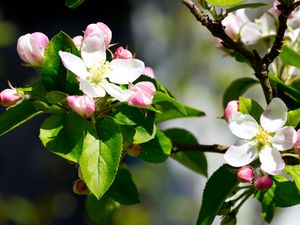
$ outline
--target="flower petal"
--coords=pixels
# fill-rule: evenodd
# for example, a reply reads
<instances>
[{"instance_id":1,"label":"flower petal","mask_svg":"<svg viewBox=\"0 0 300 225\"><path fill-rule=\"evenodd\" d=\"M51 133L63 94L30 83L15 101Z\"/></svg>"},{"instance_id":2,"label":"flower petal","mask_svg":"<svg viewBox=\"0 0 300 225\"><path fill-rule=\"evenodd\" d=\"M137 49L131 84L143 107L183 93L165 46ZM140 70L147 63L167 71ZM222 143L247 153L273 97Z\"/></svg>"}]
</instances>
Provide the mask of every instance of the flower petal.
<instances>
[{"instance_id":1,"label":"flower petal","mask_svg":"<svg viewBox=\"0 0 300 225\"><path fill-rule=\"evenodd\" d=\"M230 117L229 122L229 128L232 133L238 137L243 138L241 139L246 139L250 140L251 139L258 133L259 129L259 127L256 121L252 116L247 114L243 114L239 112L236 112Z\"/></svg>"},{"instance_id":2,"label":"flower petal","mask_svg":"<svg viewBox=\"0 0 300 225\"><path fill-rule=\"evenodd\" d=\"M275 134L271 139L271 143L273 147L274 147L278 150L286 150L291 149L296 142L297 140L297 134L294 128L290 127L289 125L278 130Z\"/></svg>"},{"instance_id":3,"label":"flower petal","mask_svg":"<svg viewBox=\"0 0 300 225\"><path fill-rule=\"evenodd\" d=\"M285 123L287 119L287 108L285 104L282 100L278 98L274 98L269 104L264 111L260 118L260 123L263 129L267 131L268 132L274 132L280 129Z\"/></svg>"},{"instance_id":4,"label":"flower petal","mask_svg":"<svg viewBox=\"0 0 300 225\"><path fill-rule=\"evenodd\" d=\"M106 92L102 86L97 85L89 83L87 80L82 79L81 81L80 79L80 90L88 96L92 98L99 97L104 97L106 93Z\"/></svg>"},{"instance_id":5,"label":"flower petal","mask_svg":"<svg viewBox=\"0 0 300 225\"><path fill-rule=\"evenodd\" d=\"M79 78L84 79L89 76L89 72L88 72L86 67L82 59L68 52L59 51L59 54L63 63L64 66L69 70L79 77Z\"/></svg>"},{"instance_id":6,"label":"flower petal","mask_svg":"<svg viewBox=\"0 0 300 225\"><path fill-rule=\"evenodd\" d=\"M253 161L257 156L258 154L257 149L255 143L250 141L244 140L238 140L238 141L229 147L229 148L224 155L225 162L234 167L239 167L247 165Z\"/></svg>"},{"instance_id":7,"label":"flower petal","mask_svg":"<svg viewBox=\"0 0 300 225\"><path fill-rule=\"evenodd\" d=\"M110 62L110 65L112 69L106 76L111 82L119 84L127 84L136 80L143 72L145 67L144 63L140 60L136 59L115 59Z\"/></svg>"},{"instance_id":8,"label":"flower petal","mask_svg":"<svg viewBox=\"0 0 300 225\"><path fill-rule=\"evenodd\" d=\"M259 159L262 164L261 165L261 169L267 173L273 175L277 175L281 173L281 172L284 168L285 164L283 160L279 151L269 146L264 146L260 153L259 154Z\"/></svg>"},{"instance_id":9,"label":"flower petal","mask_svg":"<svg viewBox=\"0 0 300 225\"><path fill-rule=\"evenodd\" d=\"M88 68L91 68L98 65L101 62L106 60L106 49L103 36L99 33L98 32L94 32L85 37L83 40L81 48L81 55L85 64Z\"/></svg>"},{"instance_id":10,"label":"flower petal","mask_svg":"<svg viewBox=\"0 0 300 225\"><path fill-rule=\"evenodd\" d=\"M114 84L108 82L104 80L103 81L103 87L109 95L117 99L118 101L123 102L127 101L130 96L131 96L131 92L128 90L124 90L120 87Z\"/></svg>"}]
</instances>

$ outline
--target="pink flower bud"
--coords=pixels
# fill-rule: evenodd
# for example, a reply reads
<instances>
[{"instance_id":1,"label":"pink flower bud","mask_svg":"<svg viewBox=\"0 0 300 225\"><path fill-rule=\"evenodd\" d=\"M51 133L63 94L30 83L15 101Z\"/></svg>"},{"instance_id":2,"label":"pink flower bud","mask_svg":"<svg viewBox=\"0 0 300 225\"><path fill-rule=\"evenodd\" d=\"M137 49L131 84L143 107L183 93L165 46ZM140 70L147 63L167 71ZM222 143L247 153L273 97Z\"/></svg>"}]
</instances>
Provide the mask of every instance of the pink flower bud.
<instances>
[{"instance_id":1,"label":"pink flower bud","mask_svg":"<svg viewBox=\"0 0 300 225\"><path fill-rule=\"evenodd\" d=\"M145 68L142 74L151 78L155 78L155 75L153 69L150 67L145 67Z\"/></svg>"},{"instance_id":2,"label":"pink flower bud","mask_svg":"<svg viewBox=\"0 0 300 225\"><path fill-rule=\"evenodd\" d=\"M235 113L239 111L239 101L235 100L233 100L229 102L224 110L224 119L228 122L231 116Z\"/></svg>"},{"instance_id":3,"label":"pink flower bud","mask_svg":"<svg viewBox=\"0 0 300 225\"><path fill-rule=\"evenodd\" d=\"M11 89L7 89L3 90L0 94L0 104L5 107L9 107L15 105L19 103L23 100L24 95L21 93L16 90L18 89L12 88Z\"/></svg>"},{"instance_id":4,"label":"pink flower bud","mask_svg":"<svg viewBox=\"0 0 300 225\"><path fill-rule=\"evenodd\" d=\"M114 58L116 59L120 58L121 59L129 59L133 57L131 52L127 49L124 49L123 47L119 47L115 50L114 54Z\"/></svg>"},{"instance_id":5,"label":"pink flower bud","mask_svg":"<svg viewBox=\"0 0 300 225\"><path fill-rule=\"evenodd\" d=\"M240 168L237 173L237 177L239 181L245 183L249 183L253 181L254 177L254 169L250 166L244 166Z\"/></svg>"},{"instance_id":6,"label":"pink flower bud","mask_svg":"<svg viewBox=\"0 0 300 225\"><path fill-rule=\"evenodd\" d=\"M142 82L140 82L134 85L129 85L130 91L131 89L131 95L128 100L128 104L134 106L142 108L144 108L151 105L154 94L156 90L156 89L153 83L152 82L144 81Z\"/></svg>"},{"instance_id":7,"label":"pink flower bud","mask_svg":"<svg viewBox=\"0 0 300 225\"><path fill-rule=\"evenodd\" d=\"M39 32L34 32L36 33L28 34L24 35L19 38L17 44L17 51L21 59L25 62L34 66L41 66L44 60L44 53L49 41L48 37L44 34Z\"/></svg>"},{"instance_id":8,"label":"pink flower bud","mask_svg":"<svg viewBox=\"0 0 300 225\"><path fill-rule=\"evenodd\" d=\"M76 36L73 38L72 39L74 43L78 50L82 49L81 48L83 37L84 36L79 35L77 36Z\"/></svg>"},{"instance_id":9,"label":"pink flower bud","mask_svg":"<svg viewBox=\"0 0 300 225\"><path fill-rule=\"evenodd\" d=\"M99 23L94 23L87 26L84 32L84 37L88 36L89 35L94 32L98 32L99 33L104 37L104 41L106 48L108 48L112 38L112 33L109 27L105 24L101 22L97 22Z\"/></svg>"},{"instance_id":10,"label":"pink flower bud","mask_svg":"<svg viewBox=\"0 0 300 225\"><path fill-rule=\"evenodd\" d=\"M256 181L254 182L254 186L257 190L262 191L266 191L272 187L273 183L272 179L269 176L266 175L258 177Z\"/></svg>"},{"instance_id":11,"label":"pink flower bud","mask_svg":"<svg viewBox=\"0 0 300 225\"><path fill-rule=\"evenodd\" d=\"M91 98L87 96L79 96L73 95L75 96L68 96L67 98L67 102L69 106L72 110L78 114L83 117L88 118L94 113L96 109L94 100Z\"/></svg>"},{"instance_id":12,"label":"pink flower bud","mask_svg":"<svg viewBox=\"0 0 300 225\"><path fill-rule=\"evenodd\" d=\"M298 129L297 132L297 140L295 144L294 143L294 148L297 153L300 154L300 129Z\"/></svg>"}]
</instances>

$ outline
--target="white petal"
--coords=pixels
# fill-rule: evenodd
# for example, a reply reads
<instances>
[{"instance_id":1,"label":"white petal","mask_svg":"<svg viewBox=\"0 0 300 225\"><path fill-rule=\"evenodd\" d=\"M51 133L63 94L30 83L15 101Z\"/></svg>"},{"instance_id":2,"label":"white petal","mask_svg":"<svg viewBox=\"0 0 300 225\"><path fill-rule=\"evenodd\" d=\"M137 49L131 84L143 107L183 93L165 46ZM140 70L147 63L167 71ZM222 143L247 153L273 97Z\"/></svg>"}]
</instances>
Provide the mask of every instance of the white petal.
<instances>
[{"instance_id":1,"label":"white petal","mask_svg":"<svg viewBox=\"0 0 300 225\"><path fill-rule=\"evenodd\" d=\"M280 129L285 123L287 119L287 108L285 104L282 100L278 98L274 98L269 104L264 111L260 118L260 123L263 129L267 131L268 132L274 132Z\"/></svg>"},{"instance_id":2,"label":"white petal","mask_svg":"<svg viewBox=\"0 0 300 225\"><path fill-rule=\"evenodd\" d=\"M275 18L268 13L264 13L260 18L259 21L260 23L262 36L265 37L272 35L275 35L276 33Z\"/></svg>"},{"instance_id":3,"label":"white petal","mask_svg":"<svg viewBox=\"0 0 300 225\"><path fill-rule=\"evenodd\" d=\"M278 130L272 138L271 141L272 146L278 150L286 150L291 149L296 142L297 140L297 134L294 128L290 127L289 125Z\"/></svg>"},{"instance_id":4,"label":"white petal","mask_svg":"<svg viewBox=\"0 0 300 225\"><path fill-rule=\"evenodd\" d=\"M256 121L252 116L247 114L243 114L239 112L237 112L232 115L229 120L229 128L232 133L238 137L243 138L241 139L246 139L250 140L251 139L258 133L259 129L259 127Z\"/></svg>"},{"instance_id":5,"label":"white petal","mask_svg":"<svg viewBox=\"0 0 300 225\"><path fill-rule=\"evenodd\" d=\"M118 86L114 84L108 82L104 80L103 83L103 87L109 95L117 99L118 101L123 102L127 101L131 94L132 93L128 90L124 90L122 89Z\"/></svg>"},{"instance_id":6,"label":"white petal","mask_svg":"<svg viewBox=\"0 0 300 225\"><path fill-rule=\"evenodd\" d=\"M236 167L240 167L246 165L250 163L256 158L258 154L256 146L254 142L252 142L244 140L238 140L238 141L229 147L229 148L224 155L225 162L232 166Z\"/></svg>"},{"instance_id":7,"label":"white petal","mask_svg":"<svg viewBox=\"0 0 300 225\"><path fill-rule=\"evenodd\" d=\"M267 173L272 175L276 175L280 174L282 170L283 170L285 165L284 161L283 161L279 151L269 146L264 146L264 147L259 154L259 157L261 164L262 162L261 169Z\"/></svg>"},{"instance_id":8,"label":"white petal","mask_svg":"<svg viewBox=\"0 0 300 225\"><path fill-rule=\"evenodd\" d=\"M145 67L144 63L140 60L134 59L115 59L110 62L110 65L112 69L106 76L111 82L119 84L127 84L136 80L143 72Z\"/></svg>"},{"instance_id":9,"label":"white petal","mask_svg":"<svg viewBox=\"0 0 300 225\"><path fill-rule=\"evenodd\" d=\"M103 36L99 33L98 32L94 32L83 39L82 45L81 48L81 53L83 60L85 64L88 68L91 68L97 65L101 62L106 60L106 49Z\"/></svg>"},{"instance_id":10,"label":"white petal","mask_svg":"<svg viewBox=\"0 0 300 225\"><path fill-rule=\"evenodd\" d=\"M252 22L248 22L243 25L240 32L242 42L247 45L252 45L257 43L261 36L260 30L260 26L257 24Z\"/></svg>"},{"instance_id":11,"label":"white petal","mask_svg":"<svg viewBox=\"0 0 300 225\"><path fill-rule=\"evenodd\" d=\"M89 72L88 72L86 67L82 59L68 52L59 51L59 54L60 56L64 66L69 70L79 77L79 78L84 79L88 76L89 76Z\"/></svg>"},{"instance_id":12,"label":"white petal","mask_svg":"<svg viewBox=\"0 0 300 225\"><path fill-rule=\"evenodd\" d=\"M89 83L87 80L80 80L80 90L86 94L88 96L92 98L99 97L104 97L106 93L106 92L102 86L97 85Z\"/></svg>"}]
</instances>

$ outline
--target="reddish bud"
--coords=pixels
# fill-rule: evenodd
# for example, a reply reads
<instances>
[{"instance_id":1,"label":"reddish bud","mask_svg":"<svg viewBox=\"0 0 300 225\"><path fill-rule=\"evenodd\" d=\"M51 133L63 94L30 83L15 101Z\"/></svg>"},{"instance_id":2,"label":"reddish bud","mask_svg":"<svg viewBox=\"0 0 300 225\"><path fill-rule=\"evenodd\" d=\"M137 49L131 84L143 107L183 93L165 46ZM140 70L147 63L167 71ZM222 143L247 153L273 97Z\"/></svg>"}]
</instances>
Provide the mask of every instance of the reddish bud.
<instances>
[{"instance_id":1,"label":"reddish bud","mask_svg":"<svg viewBox=\"0 0 300 225\"><path fill-rule=\"evenodd\" d=\"M114 54L114 58L116 59L120 58L121 59L129 59L133 57L131 52L129 50L122 47L118 47L115 51Z\"/></svg>"},{"instance_id":2,"label":"reddish bud","mask_svg":"<svg viewBox=\"0 0 300 225\"><path fill-rule=\"evenodd\" d=\"M258 177L256 181L254 183L255 190L256 189L260 191L264 191L264 192L271 188L273 184L273 182L271 178L269 176L266 175Z\"/></svg>"},{"instance_id":3,"label":"reddish bud","mask_svg":"<svg viewBox=\"0 0 300 225\"><path fill-rule=\"evenodd\" d=\"M250 166L244 166L240 168L237 173L237 177L240 182L245 183L249 183L253 181L255 173L253 168Z\"/></svg>"}]
</instances>

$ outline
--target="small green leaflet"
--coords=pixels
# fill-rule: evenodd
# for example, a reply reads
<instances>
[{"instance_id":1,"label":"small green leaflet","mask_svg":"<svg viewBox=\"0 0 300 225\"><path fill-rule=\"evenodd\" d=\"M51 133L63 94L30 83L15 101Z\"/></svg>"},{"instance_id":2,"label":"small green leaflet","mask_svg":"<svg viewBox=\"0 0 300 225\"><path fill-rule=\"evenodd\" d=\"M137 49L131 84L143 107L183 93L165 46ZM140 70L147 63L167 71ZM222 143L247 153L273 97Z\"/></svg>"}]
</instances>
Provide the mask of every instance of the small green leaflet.
<instances>
[{"instance_id":1,"label":"small green leaflet","mask_svg":"<svg viewBox=\"0 0 300 225\"><path fill-rule=\"evenodd\" d=\"M66 6L71 9L74 9L81 5L85 0L66 0L65 3Z\"/></svg>"},{"instance_id":2,"label":"small green leaflet","mask_svg":"<svg viewBox=\"0 0 300 225\"><path fill-rule=\"evenodd\" d=\"M227 6L236 4L246 1L244 0L205 0L209 3L216 6Z\"/></svg>"},{"instance_id":3,"label":"small green leaflet","mask_svg":"<svg viewBox=\"0 0 300 225\"><path fill-rule=\"evenodd\" d=\"M283 46L282 51L280 54L280 57L284 64L286 64L294 66L298 68L300 68L300 54L292 49L287 47L288 46Z\"/></svg>"},{"instance_id":4,"label":"small green leaflet","mask_svg":"<svg viewBox=\"0 0 300 225\"><path fill-rule=\"evenodd\" d=\"M244 114L249 114L254 118L255 118L258 123L259 123L261 114L263 113L263 109L262 108L258 103L251 99L240 96L239 100L239 104L240 112Z\"/></svg>"},{"instance_id":5,"label":"small green leaflet","mask_svg":"<svg viewBox=\"0 0 300 225\"><path fill-rule=\"evenodd\" d=\"M236 11L240 9L247 8L256 8L266 6L269 4L261 3L247 3L245 4L241 4L231 7L227 9L226 10L227 13Z\"/></svg>"},{"instance_id":6,"label":"small green leaflet","mask_svg":"<svg viewBox=\"0 0 300 225\"><path fill-rule=\"evenodd\" d=\"M288 126L296 127L299 124L300 120L300 107L299 109L293 110L288 112L288 116L287 121L285 125Z\"/></svg>"},{"instance_id":7,"label":"small green leaflet","mask_svg":"<svg viewBox=\"0 0 300 225\"><path fill-rule=\"evenodd\" d=\"M297 165L293 166L286 166L284 170L287 173L292 176L293 179L297 187L299 192L300 192L300 165Z\"/></svg>"}]
</instances>

